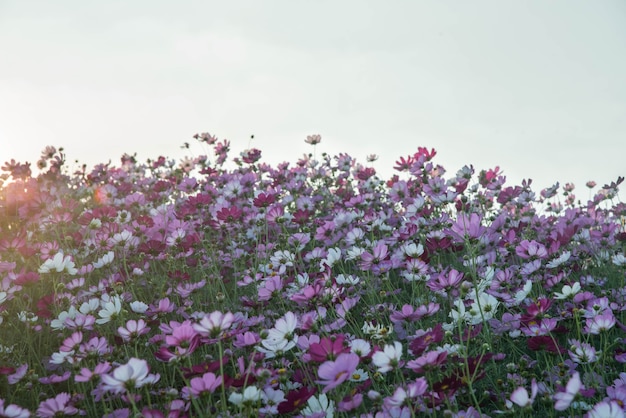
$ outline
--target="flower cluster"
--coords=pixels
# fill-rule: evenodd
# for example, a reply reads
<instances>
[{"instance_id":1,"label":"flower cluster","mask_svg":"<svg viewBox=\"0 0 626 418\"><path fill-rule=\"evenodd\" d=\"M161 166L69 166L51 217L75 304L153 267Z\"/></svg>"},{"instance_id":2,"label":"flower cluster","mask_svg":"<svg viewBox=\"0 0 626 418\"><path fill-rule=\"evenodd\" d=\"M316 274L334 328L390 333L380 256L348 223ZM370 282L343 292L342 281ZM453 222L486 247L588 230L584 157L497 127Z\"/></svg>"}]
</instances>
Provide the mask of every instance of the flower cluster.
<instances>
[{"instance_id":1,"label":"flower cluster","mask_svg":"<svg viewBox=\"0 0 626 418\"><path fill-rule=\"evenodd\" d=\"M626 400L626 334L626 205L616 199L621 177L581 202L568 183L559 195L559 184L535 194L529 181L511 187L498 167L477 172L467 165L450 176L435 162L436 150L423 148L396 161L397 174L383 181L377 174L370 155L363 165L348 155L308 154L294 164L265 165L257 148L248 148L229 164L230 142L204 132L193 136L200 148L213 151L176 162L163 157L141 163L125 154L118 166L110 163L69 172L62 149L46 147L37 165L42 172L34 177L29 163L6 162L0 182L0 386L0 416L190 417L194 416L409 417L413 416L480 417L498 415L624 417ZM322 144L320 135L311 135L304 140L316 148Z\"/></svg>"}]
</instances>

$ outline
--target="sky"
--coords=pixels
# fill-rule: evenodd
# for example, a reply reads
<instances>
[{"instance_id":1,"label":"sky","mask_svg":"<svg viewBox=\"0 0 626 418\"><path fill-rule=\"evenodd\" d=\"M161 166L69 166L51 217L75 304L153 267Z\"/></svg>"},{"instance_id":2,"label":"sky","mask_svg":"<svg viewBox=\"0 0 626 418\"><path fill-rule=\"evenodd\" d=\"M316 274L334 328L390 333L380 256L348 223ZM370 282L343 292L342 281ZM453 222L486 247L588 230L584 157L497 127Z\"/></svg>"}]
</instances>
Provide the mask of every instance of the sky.
<instances>
[{"instance_id":1,"label":"sky","mask_svg":"<svg viewBox=\"0 0 626 418\"><path fill-rule=\"evenodd\" d=\"M315 153L348 153L364 163L368 154L380 155L373 165L384 179L395 173L392 168L398 157L411 155L421 146L437 149L436 161L452 175L464 165L473 165L477 171L499 166L511 186L531 177L537 189L573 181L583 202L589 195L584 183L593 179L601 186L626 174L626 2L619 0L596 2L573 0L477 1L263 0L219 1L70 1L0 0L0 164L10 159L35 163L45 145L63 146L68 160L93 165L136 152L140 162L163 155L172 158L205 154L212 151L192 142L194 133L207 132L231 141L232 157L250 146L262 149L264 162L295 161L313 149L303 142L307 135L319 134L323 137ZM184 142L192 143L191 150L180 149Z\"/></svg>"}]
</instances>

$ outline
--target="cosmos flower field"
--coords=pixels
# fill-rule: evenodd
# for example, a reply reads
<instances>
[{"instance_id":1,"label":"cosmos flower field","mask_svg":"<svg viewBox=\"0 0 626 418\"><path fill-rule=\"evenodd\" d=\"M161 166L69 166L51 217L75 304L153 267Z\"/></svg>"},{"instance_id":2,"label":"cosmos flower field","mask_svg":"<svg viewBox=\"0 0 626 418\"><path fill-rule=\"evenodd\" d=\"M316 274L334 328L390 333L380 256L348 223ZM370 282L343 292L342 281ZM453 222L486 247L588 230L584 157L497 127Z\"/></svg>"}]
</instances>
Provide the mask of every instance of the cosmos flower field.
<instances>
[{"instance_id":1,"label":"cosmos flower field","mask_svg":"<svg viewBox=\"0 0 626 418\"><path fill-rule=\"evenodd\" d=\"M63 150L47 146L34 169L29 162L6 161L1 168L0 187L0 417L51 417L79 415L93 417L417 417L421 416L458 417L536 416L625 417L626 395L626 205L617 198L622 177L601 187L590 182L579 190L570 184L534 191L531 181L509 186L499 168L463 167L451 173L437 163L436 150L423 148L397 159L394 177L381 180L373 167L374 155L361 162L347 154L330 155L316 152L322 137L307 136L312 152L298 161L272 166L262 162L261 149L250 148L232 159L229 142L206 133L193 136L201 155L176 161L161 157L141 163L127 153L117 162L70 170Z\"/></svg>"}]
</instances>

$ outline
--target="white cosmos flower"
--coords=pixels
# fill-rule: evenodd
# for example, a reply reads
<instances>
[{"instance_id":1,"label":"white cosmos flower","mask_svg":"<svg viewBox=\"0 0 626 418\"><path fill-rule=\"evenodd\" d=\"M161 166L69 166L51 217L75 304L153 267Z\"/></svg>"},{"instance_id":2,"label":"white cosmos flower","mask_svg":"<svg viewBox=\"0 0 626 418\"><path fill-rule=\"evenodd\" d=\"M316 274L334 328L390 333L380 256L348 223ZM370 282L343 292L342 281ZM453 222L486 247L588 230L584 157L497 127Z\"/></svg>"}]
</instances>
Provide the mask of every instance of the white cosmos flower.
<instances>
[{"instance_id":1,"label":"white cosmos flower","mask_svg":"<svg viewBox=\"0 0 626 418\"><path fill-rule=\"evenodd\" d=\"M361 255L365 250L364 249L359 247L353 246L346 251L346 260L351 260L360 259Z\"/></svg>"},{"instance_id":2,"label":"white cosmos flower","mask_svg":"<svg viewBox=\"0 0 626 418\"><path fill-rule=\"evenodd\" d=\"M318 271L322 272L326 270L326 266L331 267L338 261L341 259L341 250L338 248L330 248L328 251L327 257L321 261L320 262L320 270Z\"/></svg>"},{"instance_id":3,"label":"white cosmos flower","mask_svg":"<svg viewBox=\"0 0 626 418\"><path fill-rule=\"evenodd\" d=\"M460 320L464 322L469 320L470 316L465 307L463 300L457 299L454 304L455 309L451 309L449 315L453 319L453 324L457 324Z\"/></svg>"},{"instance_id":4,"label":"white cosmos flower","mask_svg":"<svg viewBox=\"0 0 626 418\"><path fill-rule=\"evenodd\" d=\"M539 387L535 379L533 377L531 384L531 394L529 395L527 390L522 386L519 387L511 393L510 397L510 401L507 401L507 407L512 408L512 403L514 403L521 407L528 407L533 404L538 392Z\"/></svg>"},{"instance_id":5,"label":"white cosmos flower","mask_svg":"<svg viewBox=\"0 0 626 418\"><path fill-rule=\"evenodd\" d=\"M402 355L402 344L395 340L393 345L385 345L383 351L378 351L372 355L372 360L373 364L378 367L378 372L382 373L386 373L392 370L399 365L400 359Z\"/></svg>"},{"instance_id":6,"label":"white cosmos flower","mask_svg":"<svg viewBox=\"0 0 626 418\"><path fill-rule=\"evenodd\" d=\"M334 417L334 412L335 408L333 400L329 400L326 394L322 394L318 397L314 396L308 399L306 407L302 410L302 414L304 417L313 416L317 416L318 413L325 413L325 418L330 418Z\"/></svg>"},{"instance_id":7,"label":"white cosmos flower","mask_svg":"<svg viewBox=\"0 0 626 418\"><path fill-rule=\"evenodd\" d=\"M359 283L361 279L357 276L340 274L336 276L336 280L337 284L342 285L348 284L349 285L355 285Z\"/></svg>"},{"instance_id":8,"label":"white cosmos flower","mask_svg":"<svg viewBox=\"0 0 626 418\"><path fill-rule=\"evenodd\" d=\"M296 342L297 336L295 333L298 323L297 316L291 312L287 312L284 316L276 321L275 327L269 330L267 340L280 341Z\"/></svg>"},{"instance_id":9,"label":"white cosmos flower","mask_svg":"<svg viewBox=\"0 0 626 418\"><path fill-rule=\"evenodd\" d=\"M255 403L261 399L262 392L255 386L249 386L245 388L242 394L234 392L229 396L229 402L230 402L238 406L248 403Z\"/></svg>"},{"instance_id":10,"label":"white cosmos flower","mask_svg":"<svg viewBox=\"0 0 626 418\"><path fill-rule=\"evenodd\" d=\"M350 348L351 352L356 354L360 356L360 357L364 357L368 356L371 351L371 347L370 343L365 340L361 339L355 339L349 343Z\"/></svg>"},{"instance_id":11,"label":"white cosmos flower","mask_svg":"<svg viewBox=\"0 0 626 418\"><path fill-rule=\"evenodd\" d=\"M93 267L97 269L109 264L114 260L114 253L113 251L109 251L109 252L100 258L95 262L93 263Z\"/></svg>"},{"instance_id":12,"label":"white cosmos flower","mask_svg":"<svg viewBox=\"0 0 626 418\"><path fill-rule=\"evenodd\" d=\"M548 268L555 268L561 265L567 261L568 261L571 255L571 251L566 251L557 258L547 263L546 266Z\"/></svg>"},{"instance_id":13,"label":"white cosmos flower","mask_svg":"<svg viewBox=\"0 0 626 418\"><path fill-rule=\"evenodd\" d=\"M73 305L66 311L62 311L56 319L52 320L50 325L52 329L59 330L65 328L65 323L66 319L75 319L78 313L77 309Z\"/></svg>"},{"instance_id":14,"label":"white cosmos flower","mask_svg":"<svg viewBox=\"0 0 626 418\"><path fill-rule=\"evenodd\" d=\"M96 298L91 298L88 302L84 302L80 307L79 309L80 313L84 314L86 315L91 313L94 312L100 308L100 300Z\"/></svg>"},{"instance_id":15,"label":"white cosmos flower","mask_svg":"<svg viewBox=\"0 0 626 418\"><path fill-rule=\"evenodd\" d=\"M266 358L269 359L279 356L295 347L297 342L294 340L290 341L284 340L275 340L265 339L260 342L263 347L257 347L257 350L265 355Z\"/></svg>"},{"instance_id":16,"label":"white cosmos flower","mask_svg":"<svg viewBox=\"0 0 626 418\"><path fill-rule=\"evenodd\" d=\"M493 296L489 294L485 293L481 293L477 300L472 303L469 311L471 324L475 325L483 322L492 319L499 306L499 301Z\"/></svg>"},{"instance_id":17,"label":"white cosmos flower","mask_svg":"<svg viewBox=\"0 0 626 418\"><path fill-rule=\"evenodd\" d=\"M415 258L421 256L424 252L424 248L422 244L420 243L416 243L412 242L410 243L406 243L402 248L403 251L407 256Z\"/></svg>"},{"instance_id":18,"label":"white cosmos flower","mask_svg":"<svg viewBox=\"0 0 626 418\"><path fill-rule=\"evenodd\" d=\"M626 258L623 253L622 255L621 253L619 254L613 255L611 259L612 259L613 264L617 265L618 266L626 265Z\"/></svg>"},{"instance_id":19,"label":"white cosmos flower","mask_svg":"<svg viewBox=\"0 0 626 418\"><path fill-rule=\"evenodd\" d=\"M59 252L52 258L47 260L43 263L37 271L42 274L49 273L52 271L61 272L65 271L69 274L72 275L76 274L78 270L75 267L75 265L70 256L64 256L63 252Z\"/></svg>"},{"instance_id":20,"label":"white cosmos flower","mask_svg":"<svg viewBox=\"0 0 626 418\"><path fill-rule=\"evenodd\" d=\"M389 333L392 327L387 328L380 324L375 325L371 322L366 321L363 326L362 329L363 332L370 336L371 339L382 339L386 337Z\"/></svg>"},{"instance_id":21,"label":"white cosmos flower","mask_svg":"<svg viewBox=\"0 0 626 418\"><path fill-rule=\"evenodd\" d=\"M118 245L127 248L130 246L136 246L138 243L138 238L134 237L131 231L125 230L121 232L114 234L114 236L108 240L109 245L114 246Z\"/></svg>"},{"instance_id":22,"label":"white cosmos flower","mask_svg":"<svg viewBox=\"0 0 626 418\"><path fill-rule=\"evenodd\" d=\"M528 280L525 284L523 288L515 294L515 300L517 304L521 303L525 300L532 289L532 282Z\"/></svg>"},{"instance_id":23,"label":"white cosmos flower","mask_svg":"<svg viewBox=\"0 0 626 418\"><path fill-rule=\"evenodd\" d=\"M66 362L70 364L74 364L74 360L73 356L75 353L74 349L73 351L66 352L62 351L53 353L49 361L52 364L60 365Z\"/></svg>"},{"instance_id":24,"label":"white cosmos flower","mask_svg":"<svg viewBox=\"0 0 626 418\"><path fill-rule=\"evenodd\" d=\"M581 286L579 282L575 282L572 286L568 285L564 285L562 289L561 293L556 292L553 297L556 299L569 299L573 297L575 295L580 292L581 288Z\"/></svg>"},{"instance_id":25,"label":"white cosmos flower","mask_svg":"<svg viewBox=\"0 0 626 418\"><path fill-rule=\"evenodd\" d=\"M148 310L149 306L143 302L139 301L135 301L130 303L130 307L133 312L138 313L144 313Z\"/></svg>"},{"instance_id":26,"label":"white cosmos flower","mask_svg":"<svg viewBox=\"0 0 626 418\"><path fill-rule=\"evenodd\" d=\"M102 303L102 309L97 313L101 318L96 320L96 323L103 324L109 322L118 315L119 315L122 309L121 306L121 298L118 296L113 296L110 300Z\"/></svg>"}]
</instances>

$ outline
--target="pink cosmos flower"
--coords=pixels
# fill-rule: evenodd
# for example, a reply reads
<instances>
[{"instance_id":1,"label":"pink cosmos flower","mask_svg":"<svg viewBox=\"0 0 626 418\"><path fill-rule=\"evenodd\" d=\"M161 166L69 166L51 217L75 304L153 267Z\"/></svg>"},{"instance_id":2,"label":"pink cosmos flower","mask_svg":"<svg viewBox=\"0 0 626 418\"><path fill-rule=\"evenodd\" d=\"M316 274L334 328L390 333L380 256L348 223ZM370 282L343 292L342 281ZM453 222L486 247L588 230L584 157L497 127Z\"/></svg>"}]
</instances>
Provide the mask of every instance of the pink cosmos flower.
<instances>
[{"instance_id":1,"label":"pink cosmos flower","mask_svg":"<svg viewBox=\"0 0 626 418\"><path fill-rule=\"evenodd\" d=\"M234 315L231 312L223 313L219 311L215 311L210 314L204 316L198 324L193 324L193 329L201 335L206 337L217 338L221 336L225 330L231 327L235 319Z\"/></svg>"},{"instance_id":2,"label":"pink cosmos flower","mask_svg":"<svg viewBox=\"0 0 626 418\"><path fill-rule=\"evenodd\" d=\"M105 362L99 364L95 366L93 372L86 368L82 368L79 373L75 375L75 382L87 382L93 380L99 380L101 375L109 372L112 368L110 362Z\"/></svg>"},{"instance_id":3,"label":"pink cosmos flower","mask_svg":"<svg viewBox=\"0 0 626 418\"><path fill-rule=\"evenodd\" d=\"M160 374L149 374L149 368L147 363L144 359L130 358L128 363L118 367L113 371L112 375L106 374L102 376L103 390L118 393L122 393L131 389L143 387L145 385L156 383L160 378Z\"/></svg>"},{"instance_id":4,"label":"pink cosmos flower","mask_svg":"<svg viewBox=\"0 0 626 418\"><path fill-rule=\"evenodd\" d=\"M484 235L487 229L481 225L482 218L476 213L467 214L463 212L458 214L456 222L452 226L451 230L461 241L466 238L477 239Z\"/></svg>"},{"instance_id":5,"label":"pink cosmos flower","mask_svg":"<svg viewBox=\"0 0 626 418\"><path fill-rule=\"evenodd\" d=\"M191 325L186 321L173 329L172 334L165 337L165 343L174 348L174 358L179 358L182 356L187 356L193 353L200 344L200 336Z\"/></svg>"},{"instance_id":6,"label":"pink cosmos flower","mask_svg":"<svg viewBox=\"0 0 626 418\"><path fill-rule=\"evenodd\" d=\"M554 395L554 399L556 400L554 408L559 411L566 410L579 392L582 386L579 372L575 372L568 382L565 388L565 392L559 392Z\"/></svg>"},{"instance_id":7,"label":"pink cosmos flower","mask_svg":"<svg viewBox=\"0 0 626 418\"><path fill-rule=\"evenodd\" d=\"M587 418L622 418L626 417L626 414L624 410L616 400L607 401L605 400L595 405L588 413Z\"/></svg>"},{"instance_id":8,"label":"pink cosmos flower","mask_svg":"<svg viewBox=\"0 0 626 418\"><path fill-rule=\"evenodd\" d=\"M158 301L156 305L151 304L145 314L151 317L159 316L157 315L162 314L173 312L176 307L173 302L171 302L169 298L166 297Z\"/></svg>"},{"instance_id":9,"label":"pink cosmos flower","mask_svg":"<svg viewBox=\"0 0 626 418\"><path fill-rule=\"evenodd\" d=\"M428 280L427 285L432 291L440 293L444 293L456 288L463 282L464 278L464 274L452 268L449 272L440 274L434 279Z\"/></svg>"},{"instance_id":10,"label":"pink cosmos flower","mask_svg":"<svg viewBox=\"0 0 626 418\"><path fill-rule=\"evenodd\" d=\"M80 412L78 409L71 405L71 396L67 393L64 392L59 394L55 397L41 402L36 413L37 417L54 417L70 415L75 415Z\"/></svg>"},{"instance_id":11,"label":"pink cosmos flower","mask_svg":"<svg viewBox=\"0 0 626 418\"><path fill-rule=\"evenodd\" d=\"M202 375L202 377L198 377L191 379L189 387L183 388L183 395L187 397L191 397L195 398L200 397L204 394L214 393L216 389L222 385L223 380L222 376L217 376L213 373L209 372Z\"/></svg>"},{"instance_id":12,"label":"pink cosmos flower","mask_svg":"<svg viewBox=\"0 0 626 418\"><path fill-rule=\"evenodd\" d=\"M113 350L109 345L105 337L93 337L87 342L82 344L79 348L79 353L83 356L90 356L101 357L112 352Z\"/></svg>"},{"instance_id":13,"label":"pink cosmos flower","mask_svg":"<svg viewBox=\"0 0 626 418\"><path fill-rule=\"evenodd\" d=\"M406 304L398 311L394 311L390 316L390 320L394 323L409 322L413 322L418 320L423 317L423 313L416 311L413 306Z\"/></svg>"},{"instance_id":14,"label":"pink cosmos flower","mask_svg":"<svg viewBox=\"0 0 626 418\"><path fill-rule=\"evenodd\" d=\"M366 251L361 254L361 261L358 266L363 270L367 270L379 264L383 261L388 257L388 249L387 245L383 241L379 241L372 250L372 254Z\"/></svg>"},{"instance_id":15,"label":"pink cosmos flower","mask_svg":"<svg viewBox=\"0 0 626 418\"><path fill-rule=\"evenodd\" d=\"M552 331L556 328L557 320L553 318L543 318L539 321L533 320L529 321L525 326L521 328L523 333L528 336L535 336L550 335Z\"/></svg>"},{"instance_id":16,"label":"pink cosmos flower","mask_svg":"<svg viewBox=\"0 0 626 418\"><path fill-rule=\"evenodd\" d=\"M147 324L142 318L138 320L130 320L126 322L126 327L119 327L117 331L123 341L128 342L137 337L144 334L149 333L150 329Z\"/></svg>"},{"instance_id":17,"label":"pink cosmos flower","mask_svg":"<svg viewBox=\"0 0 626 418\"><path fill-rule=\"evenodd\" d=\"M258 288L258 301L268 301L274 296L278 295L283 288L284 284L282 278L279 276L272 276L263 281L264 286Z\"/></svg>"},{"instance_id":18,"label":"pink cosmos flower","mask_svg":"<svg viewBox=\"0 0 626 418\"><path fill-rule=\"evenodd\" d=\"M336 360L324 362L318 369L318 375L321 380L316 381L316 382L325 386L322 392L326 393L345 381L349 378L356 369L360 360L359 356L353 353L342 353L337 356Z\"/></svg>"},{"instance_id":19,"label":"pink cosmos flower","mask_svg":"<svg viewBox=\"0 0 626 418\"><path fill-rule=\"evenodd\" d=\"M363 400L363 394L357 392L357 394L343 398L338 404L338 410L341 412L348 412L357 408L362 404Z\"/></svg>"},{"instance_id":20,"label":"pink cosmos flower","mask_svg":"<svg viewBox=\"0 0 626 418\"><path fill-rule=\"evenodd\" d=\"M8 382L11 385L18 383L26 374L28 370L28 365L29 364L25 363L24 364L18 367L14 372L14 373L7 376ZM0 416L2 416L1 413Z\"/></svg>"},{"instance_id":21,"label":"pink cosmos flower","mask_svg":"<svg viewBox=\"0 0 626 418\"><path fill-rule=\"evenodd\" d=\"M60 383L65 381L69 379L71 375L71 371L67 371L61 375L53 374L48 376L42 377L38 379L40 383L45 384L49 384Z\"/></svg>"},{"instance_id":22,"label":"pink cosmos flower","mask_svg":"<svg viewBox=\"0 0 626 418\"><path fill-rule=\"evenodd\" d=\"M616 322L616 318L611 311L607 311L602 314L586 320L586 324L585 331L591 334L597 335L604 331L609 330L615 326Z\"/></svg>"},{"instance_id":23,"label":"pink cosmos flower","mask_svg":"<svg viewBox=\"0 0 626 418\"><path fill-rule=\"evenodd\" d=\"M384 405L387 409L391 409L394 407L400 407L409 399L415 399L424 394L428 388L427 380L423 377L420 377L413 382L409 383L406 389L402 387L397 387L393 395L384 399Z\"/></svg>"},{"instance_id":24,"label":"pink cosmos flower","mask_svg":"<svg viewBox=\"0 0 626 418\"><path fill-rule=\"evenodd\" d=\"M524 322L530 320L534 318L542 316L547 313L553 303L552 299L545 298L541 298L531 304L526 308L527 314L523 318Z\"/></svg>"},{"instance_id":25,"label":"pink cosmos flower","mask_svg":"<svg viewBox=\"0 0 626 418\"><path fill-rule=\"evenodd\" d=\"M242 334L237 334L233 342L233 345L238 348L241 348L254 345L261 341L261 339L257 333L247 331Z\"/></svg>"},{"instance_id":26,"label":"pink cosmos flower","mask_svg":"<svg viewBox=\"0 0 626 418\"><path fill-rule=\"evenodd\" d=\"M308 135L306 139L305 140L306 143L311 145L315 145L321 142L321 135L317 134L313 134L315 135Z\"/></svg>"},{"instance_id":27,"label":"pink cosmos flower","mask_svg":"<svg viewBox=\"0 0 626 418\"><path fill-rule=\"evenodd\" d=\"M72 335L64 340L59 350L65 352L69 352L77 350L82 342L83 336L82 332L74 332Z\"/></svg>"},{"instance_id":28,"label":"pink cosmos flower","mask_svg":"<svg viewBox=\"0 0 626 418\"><path fill-rule=\"evenodd\" d=\"M547 257L548 253L544 245L533 240L534 241L523 240L516 248L516 254L520 257L524 259L528 259L532 260L539 259L543 259Z\"/></svg>"},{"instance_id":29,"label":"pink cosmos flower","mask_svg":"<svg viewBox=\"0 0 626 418\"><path fill-rule=\"evenodd\" d=\"M96 321L95 316L88 314L86 315L78 312L74 318L69 317L65 319L64 323L65 327L69 329L82 330L93 330L94 325Z\"/></svg>"},{"instance_id":30,"label":"pink cosmos flower","mask_svg":"<svg viewBox=\"0 0 626 418\"><path fill-rule=\"evenodd\" d=\"M415 359L408 362L406 367L411 369L417 373L424 373L429 370L433 370L434 369L445 362L447 358L447 351L441 351L435 350L427 353Z\"/></svg>"},{"instance_id":31,"label":"pink cosmos flower","mask_svg":"<svg viewBox=\"0 0 626 418\"><path fill-rule=\"evenodd\" d=\"M4 399L0 399L0 417L15 418L29 418L32 414L26 409L14 404L4 405L5 402Z\"/></svg>"},{"instance_id":32,"label":"pink cosmos flower","mask_svg":"<svg viewBox=\"0 0 626 418\"><path fill-rule=\"evenodd\" d=\"M598 360L598 355L602 352L597 352L595 348L591 345L587 343L572 339L567 340L570 344L570 349L568 352L573 362L580 364L587 364L595 362Z\"/></svg>"}]
</instances>

